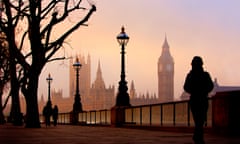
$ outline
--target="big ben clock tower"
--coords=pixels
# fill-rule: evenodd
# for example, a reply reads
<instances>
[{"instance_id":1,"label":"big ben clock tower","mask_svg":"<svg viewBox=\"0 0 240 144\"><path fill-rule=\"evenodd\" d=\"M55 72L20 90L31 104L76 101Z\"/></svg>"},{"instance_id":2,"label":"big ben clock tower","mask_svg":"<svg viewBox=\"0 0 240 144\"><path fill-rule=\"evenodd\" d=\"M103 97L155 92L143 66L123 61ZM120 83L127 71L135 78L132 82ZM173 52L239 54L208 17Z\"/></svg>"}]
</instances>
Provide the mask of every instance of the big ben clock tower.
<instances>
[{"instance_id":1,"label":"big ben clock tower","mask_svg":"<svg viewBox=\"0 0 240 144\"><path fill-rule=\"evenodd\" d=\"M158 94L159 102L172 102L174 99L174 63L173 58L170 53L169 48L169 44L168 44L166 36L162 47L162 51L161 55L158 60Z\"/></svg>"}]
</instances>

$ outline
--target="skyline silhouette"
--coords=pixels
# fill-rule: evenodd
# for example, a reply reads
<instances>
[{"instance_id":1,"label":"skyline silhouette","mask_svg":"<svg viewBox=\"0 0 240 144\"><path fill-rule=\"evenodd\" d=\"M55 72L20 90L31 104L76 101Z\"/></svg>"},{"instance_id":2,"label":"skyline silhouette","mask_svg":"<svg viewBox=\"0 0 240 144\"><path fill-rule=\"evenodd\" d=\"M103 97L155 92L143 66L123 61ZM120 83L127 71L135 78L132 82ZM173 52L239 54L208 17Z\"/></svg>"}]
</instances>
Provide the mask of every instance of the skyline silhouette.
<instances>
[{"instance_id":1,"label":"skyline silhouette","mask_svg":"<svg viewBox=\"0 0 240 144\"><path fill-rule=\"evenodd\" d=\"M229 68L229 65L236 65L239 60L238 52L240 44L238 38L240 35L240 30L239 26L240 22L238 5L240 1L231 1L231 3L224 1L188 1L169 1L165 0L139 1L118 1L96 0L96 5L98 9L95 16L89 22L87 27L77 31L67 40L71 44L71 48L65 48L59 55L71 56L80 53L85 55L90 54L92 58L92 77L95 78L98 60L101 61L103 77L105 81L106 85L118 84L120 77L120 48L116 40L116 37L122 25L124 25L130 38L129 42L126 48L126 77L129 87L131 80L134 80L136 91L140 93L157 93L157 61L161 52L161 48L166 33L171 53L174 58L175 65L174 86L174 96L179 97L183 91L183 84L184 78L190 67L190 61L194 55L201 55L206 62L204 66L210 73L213 79L217 78L220 85L240 85L240 73L237 73L240 69L234 66ZM64 86L67 81L67 71L61 61L49 64L42 72L39 85L39 96L42 94L46 95L47 88L46 77L49 72L53 78L52 88L67 90ZM68 64L65 60L63 64Z\"/></svg>"}]
</instances>

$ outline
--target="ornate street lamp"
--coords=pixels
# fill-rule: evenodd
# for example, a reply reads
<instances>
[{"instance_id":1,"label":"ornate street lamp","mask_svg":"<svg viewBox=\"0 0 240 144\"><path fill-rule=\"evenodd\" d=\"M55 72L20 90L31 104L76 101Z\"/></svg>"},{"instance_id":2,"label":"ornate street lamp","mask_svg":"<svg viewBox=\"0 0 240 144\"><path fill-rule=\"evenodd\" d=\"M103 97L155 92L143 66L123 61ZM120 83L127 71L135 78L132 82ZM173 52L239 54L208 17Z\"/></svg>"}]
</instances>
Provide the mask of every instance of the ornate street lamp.
<instances>
[{"instance_id":1,"label":"ornate street lamp","mask_svg":"<svg viewBox=\"0 0 240 144\"><path fill-rule=\"evenodd\" d=\"M46 80L48 84L48 100L46 106L44 107L43 114L45 116L45 120L46 126L50 126L50 120L52 108L51 98L50 97L51 87L50 86L53 79L52 78L49 72L48 78L47 76Z\"/></svg>"},{"instance_id":2,"label":"ornate street lamp","mask_svg":"<svg viewBox=\"0 0 240 144\"><path fill-rule=\"evenodd\" d=\"M117 40L118 42L121 46L121 79L119 83L119 86L118 91L119 91L117 95L116 104L116 106L132 106L130 105L129 94L127 92L128 90L127 83L125 79L125 55L124 57L125 53L125 47L127 44L129 40L129 38L127 34L126 35L124 27L122 27L121 32L117 37Z\"/></svg>"},{"instance_id":3,"label":"ornate street lamp","mask_svg":"<svg viewBox=\"0 0 240 144\"><path fill-rule=\"evenodd\" d=\"M76 57L76 61L73 65L74 69L75 67L76 73L76 91L73 107L73 113L78 113L83 111L82 108L81 100L80 96L79 85L79 72L82 65L79 61L78 57L77 59Z\"/></svg>"},{"instance_id":4,"label":"ornate street lamp","mask_svg":"<svg viewBox=\"0 0 240 144\"><path fill-rule=\"evenodd\" d=\"M50 86L53 79L52 78L49 72L48 78L47 76L46 80L48 83L48 103L51 103L50 92L51 94L51 87Z\"/></svg>"}]
</instances>

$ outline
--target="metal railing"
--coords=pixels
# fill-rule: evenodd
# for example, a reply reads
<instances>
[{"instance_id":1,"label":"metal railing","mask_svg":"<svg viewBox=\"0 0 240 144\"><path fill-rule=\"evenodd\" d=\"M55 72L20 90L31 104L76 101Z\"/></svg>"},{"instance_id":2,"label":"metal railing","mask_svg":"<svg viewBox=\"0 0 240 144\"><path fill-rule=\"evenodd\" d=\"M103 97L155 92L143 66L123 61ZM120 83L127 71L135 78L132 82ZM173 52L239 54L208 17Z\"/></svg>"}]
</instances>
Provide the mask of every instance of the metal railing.
<instances>
[{"instance_id":1,"label":"metal railing","mask_svg":"<svg viewBox=\"0 0 240 144\"><path fill-rule=\"evenodd\" d=\"M109 110L99 110L97 111L84 111L80 113L79 112L78 119L79 123L86 124L93 124L106 125L110 125L111 121L111 111ZM58 123L61 124L71 124L71 113L59 113L58 118Z\"/></svg>"},{"instance_id":2,"label":"metal railing","mask_svg":"<svg viewBox=\"0 0 240 144\"><path fill-rule=\"evenodd\" d=\"M161 126L187 126L185 127L193 126L194 124L193 120L188 101L180 101L176 102L172 102L159 104L148 105L136 106L130 107L125 109L125 122L128 123L133 123L137 125ZM209 107L207 115L206 125L208 126L212 126L212 101L213 100L209 99Z\"/></svg>"},{"instance_id":3,"label":"metal railing","mask_svg":"<svg viewBox=\"0 0 240 144\"><path fill-rule=\"evenodd\" d=\"M156 104L136 106L125 108L125 123L127 124L131 124L149 126L180 126L189 127L194 125L194 124L191 112L189 106L188 101L176 101L178 102L173 102ZM86 111L79 113L78 118L79 123L86 124L111 125L111 110L108 110L104 109L106 110L90 111ZM71 113L59 113L58 119L58 123L61 124L71 124ZM206 122L207 126L211 127L212 125L212 99L209 99L209 105ZM43 116L40 116L40 120L44 122Z\"/></svg>"}]
</instances>

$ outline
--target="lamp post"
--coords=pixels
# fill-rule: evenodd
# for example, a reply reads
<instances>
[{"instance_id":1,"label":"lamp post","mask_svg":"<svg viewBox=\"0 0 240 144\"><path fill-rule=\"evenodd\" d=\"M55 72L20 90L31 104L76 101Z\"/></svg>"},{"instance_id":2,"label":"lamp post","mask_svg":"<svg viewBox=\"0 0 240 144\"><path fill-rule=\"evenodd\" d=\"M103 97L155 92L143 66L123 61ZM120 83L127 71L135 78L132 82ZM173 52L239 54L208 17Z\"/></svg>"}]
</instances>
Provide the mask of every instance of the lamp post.
<instances>
[{"instance_id":1,"label":"lamp post","mask_svg":"<svg viewBox=\"0 0 240 144\"><path fill-rule=\"evenodd\" d=\"M118 42L121 46L121 79L119 83L119 85L117 97L116 102L116 106L130 106L129 94L127 92L128 89L126 80L125 79L125 47L127 44L129 40L129 38L127 34L126 35L125 30L123 26L121 29L121 33L117 36L117 40Z\"/></svg>"},{"instance_id":2,"label":"lamp post","mask_svg":"<svg viewBox=\"0 0 240 144\"><path fill-rule=\"evenodd\" d=\"M82 108L81 100L80 96L79 85L79 72L82 65L79 61L78 57L77 59L76 57L76 61L73 65L74 69L75 67L76 73L76 91L73 107L73 113L78 113L83 111Z\"/></svg>"},{"instance_id":3,"label":"lamp post","mask_svg":"<svg viewBox=\"0 0 240 144\"><path fill-rule=\"evenodd\" d=\"M52 104L51 103L51 99L50 96L51 90L51 86L50 86L53 79L52 78L49 72L48 78L47 76L46 80L48 83L48 103Z\"/></svg>"},{"instance_id":4,"label":"lamp post","mask_svg":"<svg viewBox=\"0 0 240 144\"><path fill-rule=\"evenodd\" d=\"M44 107L43 114L45 116L45 120L46 126L50 126L50 120L52 109L52 105L50 96L51 88L50 86L53 79L52 78L49 72L48 78L47 76L46 80L48 84L48 100L46 106Z\"/></svg>"}]
</instances>

